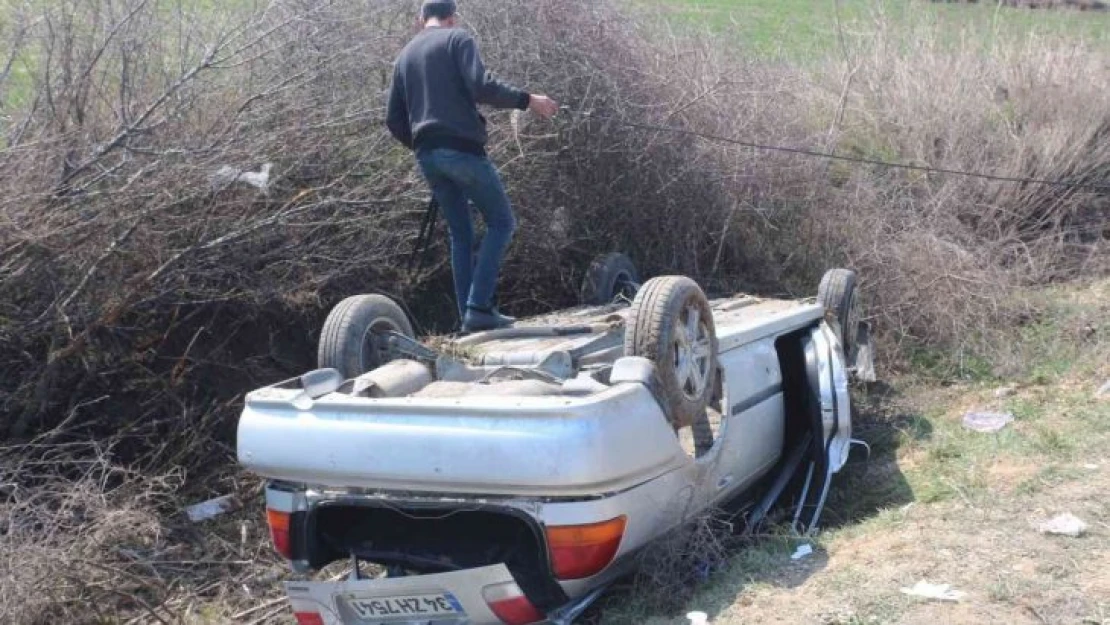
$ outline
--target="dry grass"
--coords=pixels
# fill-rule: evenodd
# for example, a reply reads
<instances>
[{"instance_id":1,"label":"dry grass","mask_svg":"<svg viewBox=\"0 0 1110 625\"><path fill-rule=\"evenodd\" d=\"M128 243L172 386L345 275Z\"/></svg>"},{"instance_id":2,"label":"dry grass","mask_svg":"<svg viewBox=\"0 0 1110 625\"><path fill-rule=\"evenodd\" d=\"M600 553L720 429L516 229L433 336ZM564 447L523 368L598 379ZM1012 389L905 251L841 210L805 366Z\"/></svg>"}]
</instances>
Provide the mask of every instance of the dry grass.
<instances>
[{"instance_id":1,"label":"dry grass","mask_svg":"<svg viewBox=\"0 0 1110 625\"><path fill-rule=\"evenodd\" d=\"M0 586L0 620L16 623L44 623L86 614L88 610L119 603L119 597L128 597L137 607L146 603L141 597L151 580L145 575L136 578L116 568L120 549L144 551L160 541L161 523L155 511L159 499L165 499L180 482L180 476L159 480L142 478L111 466L106 460L97 460L99 449L75 450L52 446L36 457L13 459L12 449L5 450L0 480L5 486L3 545L0 572L7 582ZM84 460L71 468L82 472L71 478L55 474L53 469L66 465L65 457L76 450ZM28 473L38 477L32 483L26 479Z\"/></svg>"},{"instance_id":2,"label":"dry grass","mask_svg":"<svg viewBox=\"0 0 1110 625\"><path fill-rule=\"evenodd\" d=\"M113 450L104 444L63 443L44 435L28 446L0 448L0 580L0 621L13 624L86 623L160 623L261 622L288 611L283 602L270 601L279 597L275 582L289 574L273 553L259 507L258 484L211 480L210 485L250 503L244 509L202 524L192 524L183 513L184 506L195 502L201 491L188 495L181 492L186 476L181 470L155 475L126 470L113 460Z\"/></svg>"},{"instance_id":3,"label":"dry grass","mask_svg":"<svg viewBox=\"0 0 1110 625\"><path fill-rule=\"evenodd\" d=\"M1096 275L1106 270L1108 201L1106 193L998 183L952 176L930 176L832 165L825 182L839 187L823 210L811 213L812 247L845 254L869 281L870 302L881 326L895 342L977 350L994 340L990 330L1020 323L1025 313L1011 295L1020 287L1083 275ZM860 47L846 46L842 65L830 67L823 103L810 102L807 110L843 112L830 122L830 141L840 152L943 168L1022 177L1105 184L1110 158L1110 120L1106 115L1110 77L1100 55L1086 48L1033 40L1020 45L1000 40L984 53L981 40L963 32L963 43L953 45L949 36L928 28L913 32L888 32L880 26ZM867 227L838 227L846 222Z\"/></svg>"},{"instance_id":4,"label":"dry grass","mask_svg":"<svg viewBox=\"0 0 1110 625\"><path fill-rule=\"evenodd\" d=\"M1036 406L1036 413L1020 413L1016 429L1000 436L982 436L959 429L965 401L981 406L993 403L992 389L939 392L935 389L914 390L902 398L904 409L934 414L927 419L935 428L928 439L905 444L896 452L901 470L891 475L856 465L848 476L844 497L866 498L880 494L894 475L907 480L914 501L893 503L820 536L817 556L801 563L789 562L786 551L757 546L758 552L735 560L732 569L719 577L686 606L711 611L714 624L765 623L1060 623L1103 622L1110 613L1104 555L1110 547L1110 512L1102 496L1110 482L1101 450L1108 441L1104 410L1100 416L1090 398L1091 388L1085 379L1082 387L1033 387L1004 404ZM898 591L921 580L950 584L969 595L962 603L953 605L910 599ZM1087 536L1077 539L1041 535L1036 524L1063 512L1076 514L1091 526ZM682 622L677 618L655 620L657 625Z\"/></svg>"},{"instance_id":5,"label":"dry grass","mask_svg":"<svg viewBox=\"0 0 1110 625\"><path fill-rule=\"evenodd\" d=\"M725 566L729 558L744 542L732 520L724 513L709 512L682 526L648 546L640 555L636 574L627 581L625 588L619 589L598 607L606 623L638 622L650 615L678 611L690 601L701 584Z\"/></svg>"}]
</instances>

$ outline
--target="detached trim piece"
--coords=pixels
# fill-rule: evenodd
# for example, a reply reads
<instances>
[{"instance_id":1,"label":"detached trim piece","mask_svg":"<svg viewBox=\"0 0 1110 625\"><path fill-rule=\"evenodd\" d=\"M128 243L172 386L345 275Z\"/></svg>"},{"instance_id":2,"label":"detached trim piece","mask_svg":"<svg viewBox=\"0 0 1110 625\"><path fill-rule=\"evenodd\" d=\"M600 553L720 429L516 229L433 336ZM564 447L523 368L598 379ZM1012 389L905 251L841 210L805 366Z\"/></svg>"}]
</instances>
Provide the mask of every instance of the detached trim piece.
<instances>
[{"instance_id":1,"label":"detached trim piece","mask_svg":"<svg viewBox=\"0 0 1110 625\"><path fill-rule=\"evenodd\" d=\"M731 407L731 416L737 416L782 393L784 388L779 384L767 388L749 397L745 400L736 404Z\"/></svg>"}]
</instances>

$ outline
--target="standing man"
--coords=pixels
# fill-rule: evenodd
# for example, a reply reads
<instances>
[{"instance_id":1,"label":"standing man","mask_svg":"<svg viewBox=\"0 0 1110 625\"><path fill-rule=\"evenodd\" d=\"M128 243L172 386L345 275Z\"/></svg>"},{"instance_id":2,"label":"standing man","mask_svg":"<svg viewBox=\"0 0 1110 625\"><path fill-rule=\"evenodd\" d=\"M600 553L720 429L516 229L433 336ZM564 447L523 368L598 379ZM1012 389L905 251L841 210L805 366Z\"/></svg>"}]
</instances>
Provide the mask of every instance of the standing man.
<instances>
[{"instance_id":1,"label":"standing man","mask_svg":"<svg viewBox=\"0 0 1110 625\"><path fill-rule=\"evenodd\" d=\"M456 0L424 0L421 11L423 30L405 47L396 62L388 103L387 126L394 137L412 150L450 229L453 275L463 333L467 333L512 326L514 319L500 314L493 306L500 266L517 224L500 176L484 150L488 139L485 119L476 108L479 103L502 109L530 110L547 120L558 111L558 104L546 96L533 95L500 82L486 71L475 38L457 26ZM472 256L474 229L467 201L473 201L485 220L486 232L476 259Z\"/></svg>"}]
</instances>

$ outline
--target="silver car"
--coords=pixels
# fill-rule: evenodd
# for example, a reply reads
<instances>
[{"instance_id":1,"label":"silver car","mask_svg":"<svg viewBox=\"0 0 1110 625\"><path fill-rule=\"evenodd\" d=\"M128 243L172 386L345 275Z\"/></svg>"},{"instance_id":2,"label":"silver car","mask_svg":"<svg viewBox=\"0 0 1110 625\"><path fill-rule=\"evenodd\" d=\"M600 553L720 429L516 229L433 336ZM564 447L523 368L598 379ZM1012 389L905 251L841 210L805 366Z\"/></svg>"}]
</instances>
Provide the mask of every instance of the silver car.
<instances>
[{"instance_id":1,"label":"silver car","mask_svg":"<svg viewBox=\"0 0 1110 625\"><path fill-rule=\"evenodd\" d=\"M384 296L358 296L341 303L330 316L320 340L320 370L249 394L239 425L238 453L241 464L269 480L265 498L274 544L298 572L312 572L341 559L352 563L343 581L289 582L285 587L300 624L487 624L569 623L612 582L630 571L647 545L705 511L739 500L747 521L756 522L773 507L789 482L802 485L793 519L801 533L815 528L833 475L844 465L852 442L848 382L851 371L868 377L870 350L851 271L832 270L822 283L817 301L780 301L741 296L709 301L695 282L683 277L658 277L641 285L626 258L613 255L593 265L585 301L618 300L519 323L517 327L448 340L417 342L402 310Z\"/></svg>"}]
</instances>

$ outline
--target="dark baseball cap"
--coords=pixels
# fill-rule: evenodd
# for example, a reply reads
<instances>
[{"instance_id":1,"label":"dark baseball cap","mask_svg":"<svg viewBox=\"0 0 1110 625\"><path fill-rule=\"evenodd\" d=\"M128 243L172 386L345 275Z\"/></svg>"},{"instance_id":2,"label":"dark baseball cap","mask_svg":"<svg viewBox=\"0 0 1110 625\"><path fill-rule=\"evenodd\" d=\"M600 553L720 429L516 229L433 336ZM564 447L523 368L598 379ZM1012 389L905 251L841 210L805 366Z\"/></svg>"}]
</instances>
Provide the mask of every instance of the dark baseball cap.
<instances>
[{"instance_id":1,"label":"dark baseball cap","mask_svg":"<svg viewBox=\"0 0 1110 625\"><path fill-rule=\"evenodd\" d=\"M421 11L423 19L427 19L434 16L443 18L453 16L457 11L457 5L455 0L424 0Z\"/></svg>"}]
</instances>

